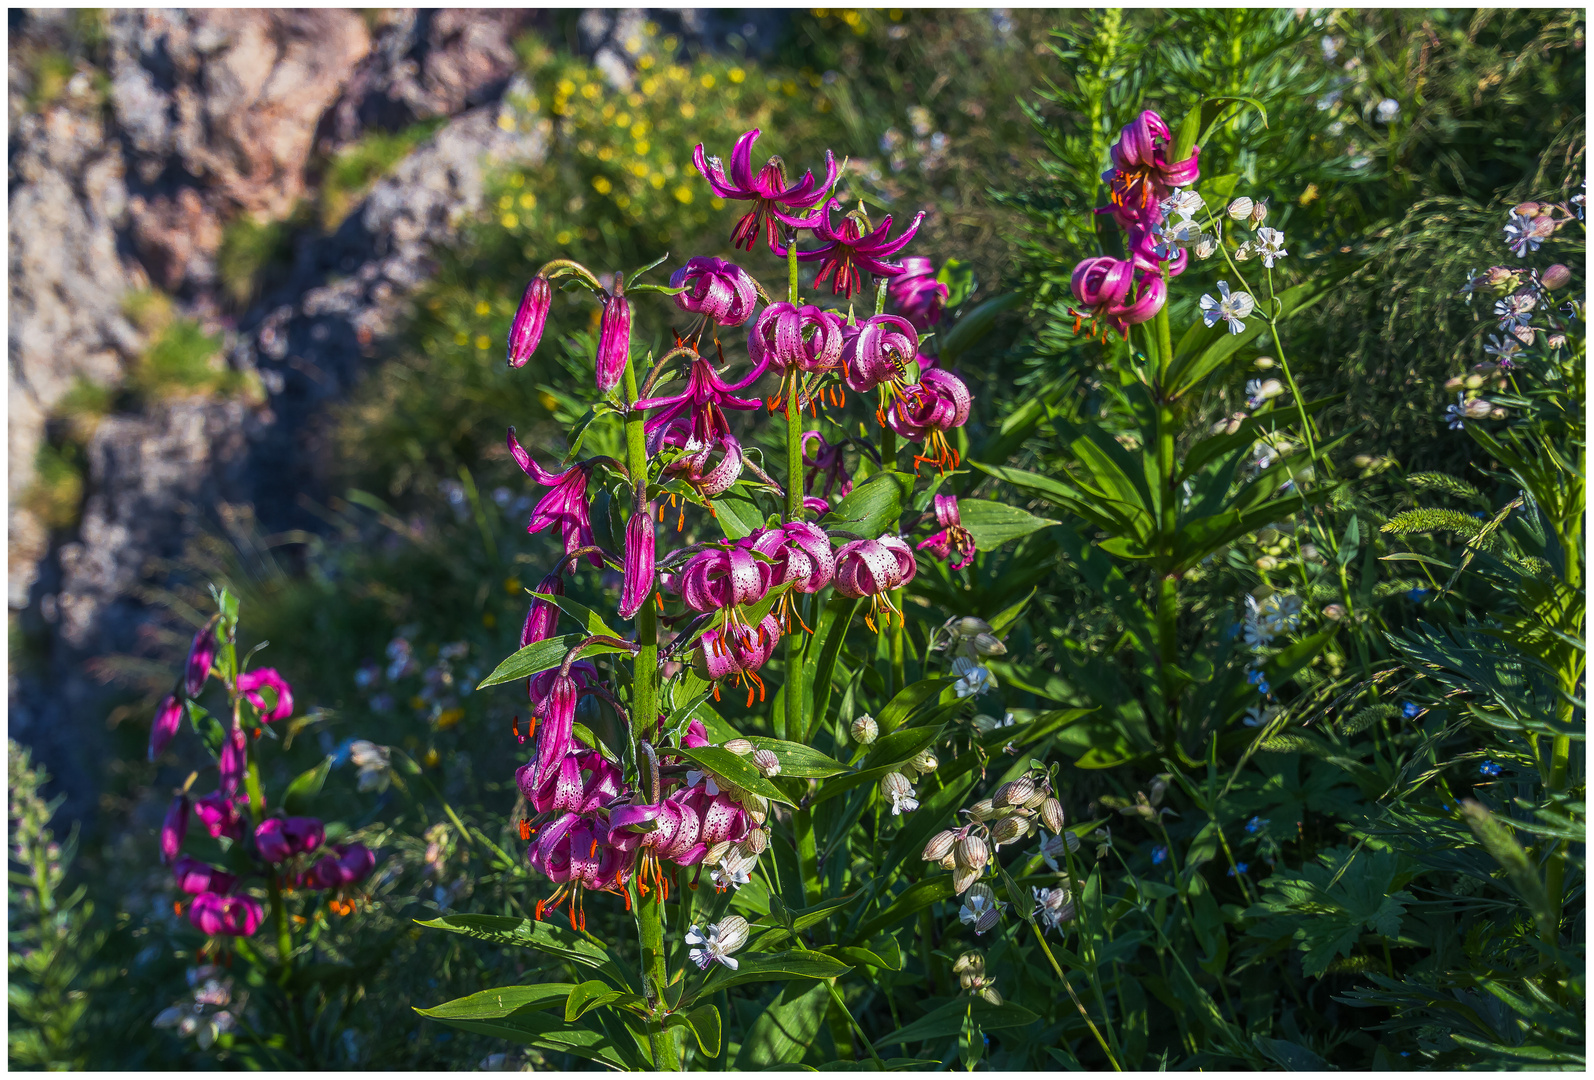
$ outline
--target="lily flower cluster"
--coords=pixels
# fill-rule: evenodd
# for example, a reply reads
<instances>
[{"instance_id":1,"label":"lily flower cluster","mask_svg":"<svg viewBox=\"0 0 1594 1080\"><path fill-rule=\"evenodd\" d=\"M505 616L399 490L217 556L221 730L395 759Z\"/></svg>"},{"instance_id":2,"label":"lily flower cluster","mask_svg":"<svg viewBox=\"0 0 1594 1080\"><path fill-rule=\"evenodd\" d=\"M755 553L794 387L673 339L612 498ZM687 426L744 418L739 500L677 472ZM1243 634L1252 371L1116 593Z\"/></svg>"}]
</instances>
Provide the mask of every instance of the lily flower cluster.
<instances>
[{"instance_id":1,"label":"lily flower cluster","mask_svg":"<svg viewBox=\"0 0 1594 1080\"><path fill-rule=\"evenodd\" d=\"M268 725L293 715L292 688L274 668L232 673L217 661L223 643L231 655L231 634L235 623L219 614L211 618L192 640L183 676L159 706L151 732L148 756L152 762L166 749L184 717L221 744L217 753L217 790L193 799L187 786L173 798L159 834L160 859L171 868L180 891L194 898L186 904L191 925L212 937L248 937L256 932L265 914L261 903L244 890L253 879L263 879L283 889L341 890L364 880L375 866L375 855L361 843L327 844L326 828L318 818L267 814L265 805L250 806L251 790L259 797L258 768L251 760L251 742L259 740ZM237 855L226 870L181 853L192 819L197 818L212 838ZM214 674L221 681L231 706L232 724L226 727L204 710L197 700Z\"/></svg>"},{"instance_id":2,"label":"lily flower cluster","mask_svg":"<svg viewBox=\"0 0 1594 1080\"><path fill-rule=\"evenodd\" d=\"M1110 193L1110 204L1096 212L1111 214L1125 232L1125 258L1104 255L1082 260L1072 273L1072 293L1083 309L1074 310L1077 331L1088 320L1104 340L1110 330L1128 337L1128 327L1148 321L1161 310L1167 300L1167 279L1182 273L1188 260L1184 250L1159 249L1165 219L1171 229L1189 225L1188 215L1180 224L1169 219L1164 204L1177 189L1194 183L1199 178L1199 148L1193 148L1188 158L1173 162L1173 135L1164 118L1150 109L1122 129L1119 140L1111 147L1112 168L1102 175Z\"/></svg>"},{"instance_id":3,"label":"lily flower cluster","mask_svg":"<svg viewBox=\"0 0 1594 1080\"><path fill-rule=\"evenodd\" d=\"M746 689L748 707L768 697L761 671L784 636L804 631L801 600L829 588L842 597L869 600L868 625L877 630L904 618L892 594L912 581L919 569L914 547L900 535L858 536L832 510L852 489L849 448L884 468L894 464L869 438L800 430L803 414L845 407L846 391L877 397L874 420L893 435L922 444L914 459L945 471L960 463L949 437L969 419L972 397L964 380L921 351L920 332L937 324L950 291L927 258L897 258L919 229L923 213L893 238L889 215L875 225L861 206L847 212L833 195L841 170L827 151L822 177L809 170L794 179L778 156L754 169L755 128L738 139L728 165L698 146L693 159L716 198L748 204L730 236L734 247L752 252L762 243L787 262L791 286L787 300L775 300L745 268L718 257L693 256L673 271L667 287L638 283L644 271L606 281L567 258L546 263L529 284L508 333L507 363L516 369L529 362L546 329L555 287L587 290L601 306L595 355L596 414L614 414L642 429L625 462L597 455L545 469L509 429L508 452L544 493L532 509L527 532L558 534L565 553L537 588L519 639L523 649L557 634L566 579L581 563L620 571L619 617L655 619L674 632L659 656L666 664L686 661L718 698L723 684ZM709 869L719 889L744 884L768 841L765 800L691 764L681 752L709 745L701 723L667 731L663 715L634 715L580 651L592 642L636 656L643 647L637 640L595 636L526 682L532 717L514 733L536 749L516 780L533 814L520 823L532 865L560 887L537 911L568 902L572 925L582 925L581 891L639 892L668 891L675 868ZM673 507L680 533L690 504L719 517L716 501L736 487L786 496L785 513L744 534L660 551L659 525ZM668 294L688 322L674 331L674 346L642 373L632 366L633 297L647 291ZM788 493L744 447L731 417L784 412L794 493ZM613 708L638 750L634 772L577 732L576 707L587 697ZM950 495L935 500L936 531L917 546L961 569L973 561L974 545ZM594 482L629 494L622 551L604 547L592 523ZM818 264L813 284L850 303L845 312L802 302L796 291L802 263ZM875 314L860 316L850 304L870 277L878 283ZM728 330L745 333L746 366L724 356ZM780 761L750 744L738 749L768 776ZM776 392L760 401L754 387L770 376ZM917 804L900 791L892 798L895 813ZM888 293L901 313L884 311Z\"/></svg>"}]
</instances>

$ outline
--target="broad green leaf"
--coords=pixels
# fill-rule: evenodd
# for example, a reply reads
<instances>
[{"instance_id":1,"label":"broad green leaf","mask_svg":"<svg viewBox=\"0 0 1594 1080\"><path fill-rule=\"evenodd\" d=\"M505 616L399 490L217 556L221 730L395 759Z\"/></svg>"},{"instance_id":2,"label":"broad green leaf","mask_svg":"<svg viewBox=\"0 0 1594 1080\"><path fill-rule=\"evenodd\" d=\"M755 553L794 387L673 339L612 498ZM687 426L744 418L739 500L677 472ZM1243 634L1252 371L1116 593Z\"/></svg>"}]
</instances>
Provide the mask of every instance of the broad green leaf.
<instances>
[{"instance_id":1,"label":"broad green leaf","mask_svg":"<svg viewBox=\"0 0 1594 1080\"><path fill-rule=\"evenodd\" d=\"M852 599L836 596L827 602L814 632L804 648L802 681L807 688L812 712L808 717L807 741L811 741L828 714L834 670L850 624L863 603L862 599Z\"/></svg>"},{"instance_id":2,"label":"broad green leaf","mask_svg":"<svg viewBox=\"0 0 1594 1080\"><path fill-rule=\"evenodd\" d=\"M566 999L577 986L567 982L549 982L526 985L507 986L482 991L427 1009L417 1009L421 1014L437 1019L490 1019L503 1017L524 1009L528 1011L553 1008Z\"/></svg>"},{"instance_id":3,"label":"broad green leaf","mask_svg":"<svg viewBox=\"0 0 1594 1080\"><path fill-rule=\"evenodd\" d=\"M488 1020L454 1019L431 1015L430 1011L417 1009L419 1013L465 1031L500 1038L550 1051L569 1054L598 1062L618 1070L640 1069L643 1064L631 1047L618 1043L606 1034L581 1024L573 1024L540 1010L528 1010Z\"/></svg>"},{"instance_id":4,"label":"broad green leaf","mask_svg":"<svg viewBox=\"0 0 1594 1080\"><path fill-rule=\"evenodd\" d=\"M866 941L934 903L951 898L954 894L954 883L951 873L939 873L934 876L914 883L902 892L879 914L860 925L850 937L855 941Z\"/></svg>"},{"instance_id":5,"label":"broad green leaf","mask_svg":"<svg viewBox=\"0 0 1594 1080\"><path fill-rule=\"evenodd\" d=\"M600 980L589 980L576 985L570 992L566 1001L564 1013L567 1022L573 1022L581 1018L585 1013L598 1006L612 1003L622 998L637 998L637 995L615 989Z\"/></svg>"},{"instance_id":6,"label":"broad green leaf","mask_svg":"<svg viewBox=\"0 0 1594 1080\"><path fill-rule=\"evenodd\" d=\"M736 488L724 496L711 500L717 522L726 537L731 540L740 540L764 525L764 515L755 502Z\"/></svg>"},{"instance_id":7,"label":"broad green leaf","mask_svg":"<svg viewBox=\"0 0 1594 1080\"><path fill-rule=\"evenodd\" d=\"M582 634L569 634L528 645L501 662L495 670L477 685L478 690L532 676L547 670L559 667L567 654L589 636ZM584 649L582 655L588 657L598 655L629 651L620 647L604 644L593 644Z\"/></svg>"},{"instance_id":8,"label":"broad green leaf","mask_svg":"<svg viewBox=\"0 0 1594 1080\"><path fill-rule=\"evenodd\" d=\"M296 777L289 785L284 794L283 805L285 813L292 815L305 815L312 809L315 799L320 793L332 765L332 757L329 755L319 764Z\"/></svg>"},{"instance_id":9,"label":"broad green leaf","mask_svg":"<svg viewBox=\"0 0 1594 1080\"><path fill-rule=\"evenodd\" d=\"M926 725L899 729L881 736L871 745L862 765L865 770L882 767L895 766L906 762L935 741L939 734L939 725Z\"/></svg>"},{"instance_id":10,"label":"broad green leaf","mask_svg":"<svg viewBox=\"0 0 1594 1080\"><path fill-rule=\"evenodd\" d=\"M749 760L719 746L707 746L694 749L680 748L673 752L690 760L739 787L759 795L771 801L795 805L789 797L761 774Z\"/></svg>"},{"instance_id":11,"label":"broad green leaf","mask_svg":"<svg viewBox=\"0 0 1594 1080\"><path fill-rule=\"evenodd\" d=\"M697 1007L684 1014L676 1013L669 1018L669 1025L673 1027L686 1027L692 1032L702 1053L709 1058L717 1058L720 1052L722 1033L721 1017L716 1007L711 1004L706 1004Z\"/></svg>"},{"instance_id":12,"label":"broad green leaf","mask_svg":"<svg viewBox=\"0 0 1594 1080\"><path fill-rule=\"evenodd\" d=\"M927 702L935 699L953 684L950 680L938 678L926 678L910 684L897 692L879 711L875 719L883 735L892 733L904 724L913 712ZM871 749L871 757L881 744L877 742ZM870 764L880 764L879 759Z\"/></svg>"},{"instance_id":13,"label":"broad green leaf","mask_svg":"<svg viewBox=\"0 0 1594 1080\"><path fill-rule=\"evenodd\" d=\"M880 1039L875 1040L877 1046L935 1040L957 1034L966 1016L972 1015L975 1021L985 1031L1027 1026L1039 1019L1034 1012L1014 1004L993 1005L983 999L970 997L953 1001L934 1010L918 1020Z\"/></svg>"},{"instance_id":14,"label":"broad green leaf","mask_svg":"<svg viewBox=\"0 0 1594 1080\"><path fill-rule=\"evenodd\" d=\"M698 997L705 998L726 988L751 982L782 981L789 979L830 979L839 977L851 970L850 966L822 953L795 950L771 954L742 954L735 957L740 963L735 971L719 966L705 983Z\"/></svg>"},{"instance_id":15,"label":"broad green leaf","mask_svg":"<svg viewBox=\"0 0 1594 1080\"><path fill-rule=\"evenodd\" d=\"M859 484L826 515L821 523L825 527L853 532L871 540L886 532L895 530L914 485L914 476L893 470L874 474Z\"/></svg>"},{"instance_id":16,"label":"broad green leaf","mask_svg":"<svg viewBox=\"0 0 1594 1080\"><path fill-rule=\"evenodd\" d=\"M734 1065L737 1070L799 1067L802 1059L816 1040L831 1002L829 988L822 984L812 985L794 982L786 987L769 1006L763 1009L743 1037Z\"/></svg>"},{"instance_id":17,"label":"broad green leaf","mask_svg":"<svg viewBox=\"0 0 1594 1080\"><path fill-rule=\"evenodd\" d=\"M1054 520L1038 517L1016 506L991 500L965 498L958 501L958 509L962 523L974 539L977 550L988 551L1058 523Z\"/></svg>"},{"instance_id":18,"label":"broad green leaf","mask_svg":"<svg viewBox=\"0 0 1594 1080\"><path fill-rule=\"evenodd\" d=\"M617 987L629 989L631 984L625 968L618 964L613 954L569 930L558 927L548 922L503 915L458 913L446 915L434 920L418 921L418 925L440 929L504 945L536 949L598 970L610 978Z\"/></svg>"},{"instance_id":19,"label":"broad green leaf","mask_svg":"<svg viewBox=\"0 0 1594 1080\"><path fill-rule=\"evenodd\" d=\"M1166 377L1167 393L1176 398L1188 392L1242 349L1249 345L1267 329L1268 323L1259 316L1248 321L1246 327L1238 334L1229 333L1223 323L1209 329L1199 321L1182 337L1176 350L1176 358ZM1285 320L1311 307L1328 294L1332 286L1345 271L1316 275L1308 281L1285 290L1278 295L1283 305L1280 320ZM1265 297L1257 296L1258 307L1266 307Z\"/></svg>"},{"instance_id":20,"label":"broad green leaf","mask_svg":"<svg viewBox=\"0 0 1594 1080\"><path fill-rule=\"evenodd\" d=\"M850 771L848 766L806 745L772 738L753 736L748 739L756 747L773 751L780 761L781 771L779 775L800 778L824 778Z\"/></svg>"}]
</instances>

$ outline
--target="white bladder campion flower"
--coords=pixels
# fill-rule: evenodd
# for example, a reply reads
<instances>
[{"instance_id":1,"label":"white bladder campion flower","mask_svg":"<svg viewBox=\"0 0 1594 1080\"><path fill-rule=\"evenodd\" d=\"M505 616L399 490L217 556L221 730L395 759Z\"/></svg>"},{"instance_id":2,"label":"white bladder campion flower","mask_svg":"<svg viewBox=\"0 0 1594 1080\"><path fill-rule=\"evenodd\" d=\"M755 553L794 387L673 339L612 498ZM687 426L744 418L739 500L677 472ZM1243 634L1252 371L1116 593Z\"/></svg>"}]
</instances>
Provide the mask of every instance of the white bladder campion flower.
<instances>
[{"instance_id":1,"label":"white bladder campion flower","mask_svg":"<svg viewBox=\"0 0 1594 1080\"><path fill-rule=\"evenodd\" d=\"M713 963L717 963L736 971L740 963L731 955L744 944L748 936L748 924L743 917L732 915L702 930L694 925L688 931L685 937L686 943L691 947L689 957L701 969L705 969Z\"/></svg>"},{"instance_id":2,"label":"white bladder campion flower","mask_svg":"<svg viewBox=\"0 0 1594 1080\"><path fill-rule=\"evenodd\" d=\"M954 689L959 698L978 696L988 688L995 685L995 681L988 669L963 656L959 656L953 660L953 671L958 677Z\"/></svg>"},{"instance_id":3,"label":"white bladder campion flower","mask_svg":"<svg viewBox=\"0 0 1594 1080\"><path fill-rule=\"evenodd\" d=\"M915 791L907 777L900 772L891 772L881 779L880 786L881 794L890 801L892 816L900 816L903 812L916 810L919 805Z\"/></svg>"},{"instance_id":4,"label":"white bladder campion flower","mask_svg":"<svg viewBox=\"0 0 1594 1080\"><path fill-rule=\"evenodd\" d=\"M1465 396L1461 393L1457 393L1457 403L1446 407L1445 418L1448 422L1448 427L1453 430L1458 430L1464 427L1464 422L1467 417Z\"/></svg>"},{"instance_id":5,"label":"white bladder campion flower","mask_svg":"<svg viewBox=\"0 0 1594 1080\"><path fill-rule=\"evenodd\" d=\"M1510 214L1504 229L1506 244L1518 258L1522 258L1530 251L1537 251L1541 245L1545 235L1542 230L1535 225L1535 219L1528 217L1513 210Z\"/></svg>"},{"instance_id":6,"label":"white bladder campion flower","mask_svg":"<svg viewBox=\"0 0 1594 1080\"><path fill-rule=\"evenodd\" d=\"M1536 305L1536 298L1529 293L1514 293L1497 301L1494 307L1495 316L1500 320L1499 329L1505 331L1512 331L1528 325L1531 321L1533 311Z\"/></svg>"},{"instance_id":7,"label":"white bladder campion flower","mask_svg":"<svg viewBox=\"0 0 1594 1080\"><path fill-rule=\"evenodd\" d=\"M1255 254L1260 257L1265 267L1272 268L1277 260L1288 255L1283 246L1285 238L1281 231L1270 227L1264 227L1256 231Z\"/></svg>"},{"instance_id":8,"label":"white bladder campion flower","mask_svg":"<svg viewBox=\"0 0 1594 1080\"><path fill-rule=\"evenodd\" d=\"M959 911L959 920L974 927L976 934L982 934L993 927L998 920L1005 904L996 900L994 892L985 884L976 884L965 894L963 903Z\"/></svg>"},{"instance_id":9,"label":"white bladder campion flower","mask_svg":"<svg viewBox=\"0 0 1594 1080\"><path fill-rule=\"evenodd\" d=\"M1221 280L1216 283L1222 298L1219 300L1205 293L1199 300L1205 325L1212 328L1220 319L1227 322L1230 333L1237 334L1244 330L1243 319L1250 315L1255 307L1254 297L1243 291L1231 293L1227 282Z\"/></svg>"},{"instance_id":10,"label":"white bladder campion flower","mask_svg":"<svg viewBox=\"0 0 1594 1080\"><path fill-rule=\"evenodd\" d=\"M1165 220L1171 220L1176 217L1186 219L1192 218L1205 208L1204 202L1198 194L1187 188L1176 189L1158 205Z\"/></svg>"},{"instance_id":11,"label":"white bladder campion flower","mask_svg":"<svg viewBox=\"0 0 1594 1080\"><path fill-rule=\"evenodd\" d=\"M750 874L757 862L757 858L733 849L711 870L711 881L718 890L723 891L727 888L737 888L750 882Z\"/></svg>"},{"instance_id":12,"label":"white bladder campion flower","mask_svg":"<svg viewBox=\"0 0 1594 1080\"><path fill-rule=\"evenodd\" d=\"M1391 123L1400 113L1400 103L1393 98L1384 98L1376 106L1375 113L1377 121L1384 124Z\"/></svg>"}]
</instances>

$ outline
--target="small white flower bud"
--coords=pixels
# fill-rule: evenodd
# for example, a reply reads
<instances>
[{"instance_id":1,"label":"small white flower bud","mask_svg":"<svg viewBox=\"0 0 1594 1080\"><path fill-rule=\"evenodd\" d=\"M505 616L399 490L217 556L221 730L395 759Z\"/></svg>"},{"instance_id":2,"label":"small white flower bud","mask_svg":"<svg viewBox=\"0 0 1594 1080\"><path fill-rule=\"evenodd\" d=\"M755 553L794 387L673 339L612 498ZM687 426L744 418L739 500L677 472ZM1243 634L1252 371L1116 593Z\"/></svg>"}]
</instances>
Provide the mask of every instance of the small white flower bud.
<instances>
[{"instance_id":1,"label":"small white flower bud","mask_svg":"<svg viewBox=\"0 0 1594 1080\"><path fill-rule=\"evenodd\" d=\"M1248 242L1238 246L1234 253L1234 259L1238 262L1243 262L1252 258L1255 253L1252 243Z\"/></svg>"},{"instance_id":2,"label":"small white flower bud","mask_svg":"<svg viewBox=\"0 0 1594 1080\"><path fill-rule=\"evenodd\" d=\"M752 762L764 777L772 777L778 775L782 768L778 757L773 751L766 749L759 749L754 751L751 758Z\"/></svg>"},{"instance_id":3,"label":"small white flower bud","mask_svg":"<svg viewBox=\"0 0 1594 1080\"><path fill-rule=\"evenodd\" d=\"M1253 362L1253 366L1259 370L1268 370L1276 366L1276 362L1272 357L1264 356L1257 356Z\"/></svg>"},{"instance_id":4,"label":"small white flower bud","mask_svg":"<svg viewBox=\"0 0 1594 1080\"><path fill-rule=\"evenodd\" d=\"M721 841L709 848L703 859L703 864L707 867L711 868L719 864L732 849L731 841Z\"/></svg>"},{"instance_id":5,"label":"small white flower bud","mask_svg":"<svg viewBox=\"0 0 1594 1080\"><path fill-rule=\"evenodd\" d=\"M954 871L954 886L955 894L960 895L970 889L983 874L984 869L958 866Z\"/></svg>"},{"instance_id":6,"label":"small white flower bud","mask_svg":"<svg viewBox=\"0 0 1594 1080\"><path fill-rule=\"evenodd\" d=\"M1065 814L1062 806L1057 799L1049 797L1040 805L1040 816L1047 829L1055 834L1062 832L1065 824Z\"/></svg>"},{"instance_id":7,"label":"small white flower bud","mask_svg":"<svg viewBox=\"0 0 1594 1080\"><path fill-rule=\"evenodd\" d=\"M1251 226L1258 226L1268 217L1268 209L1267 200L1265 199L1256 203L1250 213L1249 218Z\"/></svg>"},{"instance_id":8,"label":"small white flower bud","mask_svg":"<svg viewBox=\"0 0 1594 1080\"><path fill-rule=\"evenodd\" d=\"M1030 797L1036 790L1034 783L1027 777L1021 777L1016 780L1002 785L992 797L993 808L1002 809L1025 804Z\"/></svg>"},{"instance_id":9,"label":"small white flower bud","mask_svg":"<svg viewBox=\"0 0 1594 1080\"><path fill-rule=\"evenodd\" d=\"M718 940L721 952L728 954L733 953L746 943L749 933L749 925L746 919L738 915L730 915L723 918L718 924Z\"/></svg>"},{"instance_id":10,"label":"small white flower bud","mask_svg":"<svg viewBox=\"0 0 1594 1080\"><path fill-rule=\"evenodd\" d=\"M967 812L972 819L977 822L984 822L999 815L999 811L995 809L992 799L983 799L969 807Z\"/></svg>"},{"instance_id":11,"label":"small white flower bud","mask_svg":"<svg viewBox=\"0 0 1594 1080\"><path fill-rule=\"evenodd\" d=\"M985 960L982 952L976 951L969 951L960 955L954 964L953 971L958 974L984 975L985 971Z\"/></svg>"},{"instance_id":12,"label":"small white flower bud","mask_svg":"<svg viewBox=\"0 0 1594 1080\"><path fill-rule=\"evenodd\" d=\"M971 646L975 654L981 658L1006 654L1007 650L1004 643L990 633L983 632L978 634L972 639Z\"/></svg>"},{"instance_id":13,"label":"small white flower bud","mask_svg":"<svg viewBox=\"0 0 1594 1080\"><path fill-rule=\"evenodd\" d=\"M729 739L722 747L740 756L745 756L753 753L755 749L754 744L744 738Z\"/></svg>"},{"instance_id":14,"label":"small white flower bud","mask_svg":"<svg viewBox=\"0 0 1594 1080\"><path fill-rule=\"evenodd\" d=\"M1009 815L998 820L991 828L991 837L993 842L998 848L1004 844L1013 842L1025 836L1029 830L1029 824L1021 817L1017 815Z\"/></svg>"},{"instance_id":15,"label":"small white flower bud","mask_svg":"<svg viewBox=\"0 0 1594 1080\"><path fill-rule=\"evenodd\" d=\"M974 928L976 934L983 934L996 926L1000 919L1000 910L993 906L982 912L975 921Z\"/></svg>"},{"instance_id":16,"label":"small white flower bud","mask_svg":"<svg viewBox=\"0 0 1594 1080\"><path fill-rule=\"evenodd\" d=\"M873 743L878 737L879 731L877 722L867 713L856 718L852 723L850 728L852 737L861 744L866 745Z\"/></svg>"},{"instance_id":17,"label":"small white flower bud","mask_svg":"<svg viewBox=\"0 0 1594 1080\"><path fill-rule=\"evenodd\" d=\"M1031 816L1051 797L1048 789L1037 786L1036 790L1023 802L1023 809L1027 818Z\"/></svg>"},{"instance_id":18,"label":"small white flower bud","mask_svg":"<svg viewBox=\"0 0 1594 1080\"><path fill-rule=\"evenodd\" d=\"M1475 398L1465 403L1464 409L1466 416L1470 419L1482 419L1487 418L1494 407L1492 403L1482 398Z\"/></svg>"},{"instance_id":19,"label":"small white flower bud","mask_svg":"<svg viewBox=\"0 0 1594 1080\"><path fill-rule=\"evenodd\" d=\"M952 850L958 839L958 833L953 830L944 830L933 836L923 851L922 858L926 861L939 861Z\"/></svg>"},{"instance_id":20,"label":"small white flower bud","mask_svg":"<svg viewBox=\"0 0 1594 1080\"><path fill-rule=\"evenodd\" d=\"M1219 238L1216 234L1201 233L1194 247L1194 251L1199 261L1208 259L1218 250Z\"/></svg>"},{"instance_id":21,"label":"small white flower bud","mask_svg":"<svg viewBox=\"0 0 1594 1080\"><path fill-rule=\"evenodd\" d=\"M749 818L754 824L760 826L764 825L767 820L767 811L752 807L744 807Z\"/></svg>"},{"instance_id":22,"label":"small white flower bud","mask_svg":"<svg viewBox=\"0 0 1594 1080\"><path fill-rule=\"evenodd\" d=\"M960 867L983 870L989 859L989 849L984 839L974 834L968 834L957 842L954 848L954 854Z\"/></svg>"},{"instance_id":23,"label":"small white flower bud","mask_svg":"<svg viewBox=\"0 0 1594 1080\"><path fill-rule=\"evenodd\" d=\"M1278 566L1278 560L1271 556L1264 555L1256 560L1254 564L1257 569L1264 571L1270 571L1274 569Z\"/></svg>"},{"instance_id":24,"label":"small white flower bud","mask_svg":"<svg viewBox=\"0 0 1594 1080\"><path fill-rule=\"evenodd\" d=\"M755 857L767 849L770 841L770 835L768 830L761 828L756 828L749 831L748 835L738 845L745 854Z\"/></svg>"},{"instance_id":25,"label":"small white flower bud","mask_svg":"<svg viewBox=\"0 0 1594 1080\"><path fill-rule=\"evenodd\" d=\"M938 865L943 869L956 872L958 869L955 856L950 850L938 860Z\"/></svg>"},{"instance_id":26,"label":"small white flower bud","mask_svg":"<svg viewBox=\"0 0 1594 1080\"><path fill-rule=\"evenodd\" d=\"M928 750L921 750L910 762L910 766L922 776L934 772L938 767L938 759Z\"/></svg>"},{"instance_id":27,"label":"small white flower bud","mask_svg":"<svg viewBox=\"0 0 1594 1080\"><path fill-rule=\"evenodd\" d=\"M1252 212L1255 204L1251 198L1242 196L1233 200L1228 206L1226 212L1231 219L1237 221L1247 218Z\"/></svg>"}]
</instances>

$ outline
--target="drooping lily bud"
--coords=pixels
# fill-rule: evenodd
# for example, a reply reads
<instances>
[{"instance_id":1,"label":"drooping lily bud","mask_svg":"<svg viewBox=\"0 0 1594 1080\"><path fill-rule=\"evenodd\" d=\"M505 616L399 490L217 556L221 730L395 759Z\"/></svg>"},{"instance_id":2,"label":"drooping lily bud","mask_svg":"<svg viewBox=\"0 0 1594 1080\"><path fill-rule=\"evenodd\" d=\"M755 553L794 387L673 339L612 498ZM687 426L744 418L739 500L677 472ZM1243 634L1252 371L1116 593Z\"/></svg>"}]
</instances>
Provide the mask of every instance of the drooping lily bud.
<instances>
[{"instance_id":1,"label":"drooping lily bud","mask_svg":"<svg viewBox=\"0 0 1594 1080\"><path fill-rule=\"evenodd\" d=\"M214 631L218 619L214 617L194 636L186 663L184 688L187 698L197 697L204 687L215 659L218 647Z\"/></svg>"},{"instance_id":2,"label":"drooping lily bud","mask_svg":"<svg viewBox=\"0 0 1594 1080\"><path fill-rule=\"evenodd\" d=\"M160 833L159 841L162 861L170 865L177 856L187 833L190 811L190 802L186 794L181 794L175 797L166 815Z\"/></svg>"},{"instance_id":3,"label":"drooping lily bud","mask_svg":"<svg viewBox=\"0 0 1594 1080\"><path fill-rule=\"evenodd\" d=\"M220 751L218 762L218 776L220 789L229 796L235 795L243 782L247 769L247 747L246 736L242 730L235 728L227 733Z\"/></svg>"},{"instance_id":4,"label":"drooping lily bud","mask_svg":"<svg viewBox=\"0 0 1594 1080\"><path fill-rule=\"evenodd\" d=\"M619 384L629 357L632 313L629 301L624 295L614 295L606 301L600 322L596 358L596 380L599 393L609 395Z\"/></svg>"},{"instance_id":5,"label":"drooping lily bud","mask_svg":"<svg viewBox=\"0 0 1594 1080\"><path fill-rule=\"evenodd\" d=\"M548 639L556 633L560 609L552 602L538 598L531 605L521 633L520 644L522 648ZM543 578L535 591L550 596L564 596L564 584L562 575L554 573Z\"/></svg>"},{"instance_id":6,"label":"drooping lily bud","mask_svg":"<svg viewBox=\"0 0 1594 1080\"><path fill-rule=\"evenodd\" d=\"M656 530L651 504L640 503L626 524L622 592L618 613L623 618L634 618L651 597L654 591Z\"/></svg>"},{"instance_id":7,"label":"drooping lily bud","mask_svg":"<svg viewBox=\"0 0 1594 1080\"><path fill-rule=\"evenodd\" d=\"M527 286L510 328L507 353L508 364L512 368L520 368L530 359L540 342L551 305L551 283L545 276L537 275Z\"/></svg>"},{"instance_id":8,"label":"drooping lily bud","mask_svg":"<svg viewBox=\"0 0 1594 1080\"><path fill-rule=\"evenodd\" d=\"M151 730L148 751L148 758L152 763L169 743L178 729L183 715L184 708L182 702L174 695L168 695L159 703Z\"/></svg>"}]
</instances>

